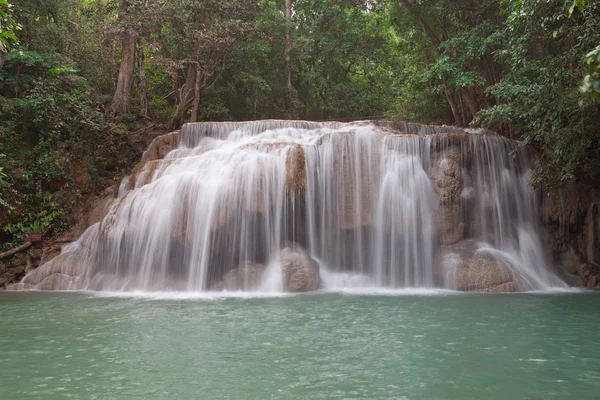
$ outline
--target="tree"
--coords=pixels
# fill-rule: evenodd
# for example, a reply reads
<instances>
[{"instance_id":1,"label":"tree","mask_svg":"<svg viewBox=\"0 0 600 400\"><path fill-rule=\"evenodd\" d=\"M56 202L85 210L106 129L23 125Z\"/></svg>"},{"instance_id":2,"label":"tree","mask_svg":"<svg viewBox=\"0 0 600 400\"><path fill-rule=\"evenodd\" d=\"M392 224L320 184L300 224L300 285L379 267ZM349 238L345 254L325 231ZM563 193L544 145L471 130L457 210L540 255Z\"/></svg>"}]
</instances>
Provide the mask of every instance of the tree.
<instances>
[{"instance_id":1,"label":"tree","mask_svg":"<svg viewBox=\"0 0 600 400\"><path fill-rule=\"evenodd\" d=\"M231 0L207 0L201 1L173 0L153 9L151 19L161 27L160 31L152 37L154 48L158 50L152 63L162 68L170 76L177 107L168 125L172 129L178 129L183 123L187 113L191 109L191 121L197 121L201 94L215 83L223 70L228 55L239 38L253 30L256 25L252 18L256 12L257 2L250 0L235 1Z\"/></svg>"},{"instance_id":2,"label":"tree","mask_svg":"<svg viewBox=\"0 0 600 400\"><path fill-rule=\"evenodd\" d=\"M6 0L0 0L0 68L1 70L7 58L8 52L10 50L11 44L16 44L17 42L16 32L20 29L20 25L17 23L12 14L12 5Z\"/></svg>"},{"instance_id":3,"label":"tree","mask_svg":"<svg viewBox=\"0 0 600 400\"><path fill-rule=\"evenodd\" d=\"M135 61L135 49L138 34L126 24L122 24L120 33L122 50L121 51L121 60L116 87L111 106L112 110L116 113L125 113L129 111L131 103L134 79ZM131 5L131 0L119 0L119 19L121 23L125 22Z\"/></svg>"},{"instance_id":4,"label":"tree","mask_svg":"<svg viewBox=\"0 0 600 400\"><path fill-rule=\"evenodd\" d=\"M506 3L507 26L504 32L506 44L498 54L499 60L509 66L503 77L486 91L496 101L493 106L480 112L478 118L482 124L489 126L510 125L524 142L537 148L540 154L537 165L534 181L544 186L557 186L583 177L588 181L600 181L600 125L598 117L600 113L600 104L594 101L593 92L581 90L580 83L586 79L593 80L595 65L598 61L593 50L600 42L600 2L586 2L581 12L571 13L568 4L538 0L527 2L515 0Z\"/></svg>"},{"instance_id":5,"label":"tree","mask_svg":"<svg viewBox=\"0 0 600 400\"><path fill-rule=\"evenodd\" d=\"M293 89L292 82L291 63L292 41L291 33L292 15L292 0L285 0L285 15L287 26L286 26L284 42L284 65L285 87L285 108L287 116L290 120L294 117L293 106Z\"/></svg>"},{"instance_id":6,"label":"tree","mask_svg":"<svg viewBox=\"0 0 600 400\"><path fill-rule=\"evenodd\" d=\"M472 1L453 0L442 2L435 0L398 0L397 4L407 11L403 15L411 18L429 41L429 49L423 48L423 57L428 59L428 75L434 85L438 86L437 91L444 94L451 109L456 125L469 125L479 111L489 106L485 91L488 86L497 82L502 72L502 66L493 61L493 53L502 45L502 21L497 2L488 0ZM404 29L412 29L405 25Z\"/></svg>"},{"instance_id":7,"label":"tree","mask_svg":"<svg viewBox=\"0 0 600 400\"><path fill-rule=\"evenodd\" d=\"M297 28L294 49L295 67L294 78L299 100L303 105L301 116L307 119L338 119L365 118L382 116L393 101L396 87L392 81L396 40L394 33L390 28L389 21L382 4L366 0L295 0L294 5L294 12Z\"/></svg>"}]
</instances>

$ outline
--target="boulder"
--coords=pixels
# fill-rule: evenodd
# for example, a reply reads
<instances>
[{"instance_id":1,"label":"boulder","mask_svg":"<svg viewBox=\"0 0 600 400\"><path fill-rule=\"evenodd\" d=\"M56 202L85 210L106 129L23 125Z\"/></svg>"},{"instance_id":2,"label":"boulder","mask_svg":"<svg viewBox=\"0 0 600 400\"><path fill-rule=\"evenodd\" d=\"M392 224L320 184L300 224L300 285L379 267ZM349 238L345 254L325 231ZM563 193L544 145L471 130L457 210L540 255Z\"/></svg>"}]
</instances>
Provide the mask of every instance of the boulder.
<instances>
[{"instance_id":1,"label":"boulder","mask_svg":"<svg viewBox=\"0 0 600 400\"><path fill-rule=\"evenodd\" d=\"M179 144L181 135L180 131L176 131L168 134L156 137L152 142L149 147L144 153L141 159L145 161L150 161L162 159L171 151L175 149Z\"/></svg>"},{"instance_id":2,"label":"boulder","mask_svg":"<svg viewBox=\"0 0 600 400\"><path fill-rule=\"evenodd\" d=\"M461 194L461 202L464 207L471 207L475 202L477 196L476 192L474 188L469 186L462 189Z\"/></svg>"},{"instance_id":3,"label":"boulder","mask_svg":"<svg viewBox=\"0 0 600 400\"><path fill-rule=\"evenodd\" d=\"M305 292L317 290L320 286L321 281L320 276L320 267L317 261L311 257L307 251L296 243L287 243L285 248L281 252L281 262L283 285L284 292Z\"/></svg>"},{"instance_id":4,"label":"boulder","mask_svg":"<svg viewBox=\"0 0 600 400\"><path fill-rule=\"evenodd\" d=\"M33 248L28 251L29 256L33 259L39 260L42 256L42 249L40 248Z\"/></svg>"},{"instance_id":5,"label":"boulder","mask_svg":"<svg viewBox=\"0 0 600 400\"><path fill-rule=\"evenodd\" d=\"M507 263L484 253L477 252L477 244L471 240L464 240L454 245L448 246L443 250L442 266L445 284L447 288L463 291L494 292L513 292L520 291L511 270Z\"/></svg>"},{"instance_id":6,"label":"boulder","mask_svg":"<svg viewBox=\"0 0 600 400\"><path fill-rule=\"evenodd\" d=\"M581 264L577 273L582 282L584 286L591 289L594 288L600 288L600 265L592 263L585 263Z\"/></svg>"},{"instance_id":7,"label":"boulder","mask_svg":"<svg viewBox=\"0 0 600 400\"><path fill-rule=\"evenodd\" d=\"M0 288L5 287L3 286L15 282L17 282L23 277L29 267L31 270L31 258L28 254L24 253L18 253L8 260L0 261Z\"/></svg>"},{"instance_id":8,"label":"boulder","mask_svg":"<svg viewBox=\"0 0 600 400\"><path fill-rule=\"evenodd\" d=\"M50 261L60 254L61 252L62 244L60 243L53 243L51 244L43 247L42 251L42 255L40 261L40 265L42 265Z\"/></svg>"},{"instance_id":9,"label":"boulder","mask_svg":"<svg viewBox=\"0 0 600 400\"><path fill-rule=\"evenodd\" d=\"M231 270L224 276L222 281L215 285L215 289L220 290L227 290L231 291L242 290L249 291L258 290L260 287L264 273L266 269L264 265L246 261L236 268Z\"/></svg>"},{"instance_id":10,"label":"boulder","mask_svg":"<svg viewBox=\"0 0 600 400\"><path fill-rule=\"evenodd\" d=\"M36 290L70 290L73 286L73 277L69 275L60 273L56 273L49 276L43 280L37 285L35 287Z\"/></svg>"},{"instance_id":11,"label":"boulder","mask_svg":"<svg viewBox=\"0 0 600 400\"><path fill-rule=\"evenodd\" d=\"M288 154L286 162L286 184L288 193L297 196L304 196L306 191L307 185L306 160L304 150L301 145L296 145Z\"/></svg>"},{"instance_id":12,"label":"boulder","mask_svg":"<svg viewBox=\"0 0 600 400\"><path fill-rule=\"evenodd\" d=\"M16 283L14 284L8 285L6 288L7 291L17 291L30 290L34 290L35 288L35 286L27 284L21 283Z\"/></svg>"},{"instance_id":13,"label":"boulder","mask_svg":"<svg viewBox=\"0 0 600 400\"><path fill-rule=\"evenodd\" d=\"M439 240L442 245L450 245L458 242L465 237L465 228L461 214L461 201L462 197L469 197L473 195L471 188L463 192L463 186L461 170L461 150L454 146L449 148L442 154L437 155L434 159L434 165L432 172L432 180L433 186L438 198L438 207L436 217L436 224ZM436 157L440 157L439 161L435 160Z\"/></svg>"}]
</instances>

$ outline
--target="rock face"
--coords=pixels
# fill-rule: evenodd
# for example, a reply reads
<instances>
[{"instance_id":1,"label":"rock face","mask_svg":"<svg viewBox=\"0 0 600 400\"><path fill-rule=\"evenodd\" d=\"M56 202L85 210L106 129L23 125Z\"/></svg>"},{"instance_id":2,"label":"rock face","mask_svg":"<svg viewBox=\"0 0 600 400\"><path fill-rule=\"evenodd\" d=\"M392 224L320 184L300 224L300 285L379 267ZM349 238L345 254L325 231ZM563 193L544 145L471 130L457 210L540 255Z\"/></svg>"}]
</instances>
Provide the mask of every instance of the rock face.
<instances>
[{"instance_id":1,"label":"rock face","mask_svg":"<svg viewBox=\"0 0 600 400\"><path fill-rule=\"evenodd\" d=\"M45 247L41 255L43 263L39 263L40 266L27 274L20 283L8 286L7 289L12 290L35 289L40 290L71 290L84 288L83 282L86 278L80 267L83 265L90 265L90 256L97 243L97 239L98 225L94 225L89 229L75 242L64 245L59 255L60 243L50 244Z\"/></svg>"},{"instance_id":2,"label":"rock face","mask_svg":"<svg viewBox=\"0 0 600 400\"><path fill-rule=\"evenodd\" d=\"M509 267L504 263L488 255L478 253L476 243L471 240L464 240L452 246L449 246L445 249L441 264L443 271L446 287L462 291L495 292L515 292L519 290L512 273Z\"/></svg>"},{"instance_id":3,"label":"rock face","mask_svg":"<svg viewBox=\"0 0 600 400\"><path fill-rule=\"evenodd\" d=\"M100 196L93 198L89 207L89 211L87 217L86 228L96 223L101 222L104 217L109 206L115 198L115 187L108 187Z\"/></svg>"},{"instance_id":4,"label":"rock face","mask_svg":"<svg viewBox=\"0 0 600 400\"><path fill-rule=\"evenodd\" d=\"M296 145L294 149L291 150L286 161L286 182L288 193L298 196L304 196L307 188L306 163L305 153L301 145Z\"/></svg>"},{"instance_id":5,"label":"rock face","mask_svg":"<svg viewBox=\"0 0 600 400\"><path fill-rule=\"evenodd\" d=\"M320 267L317 261L312 258L308 252L296 243L287 243L285 248L281 252L281 263L283 283L283 290L286 292L303 292L314 291L318 289L321 283L320 276Z\"/></svg>"},{"instance_id":6,"label":"rock face","mask_svg":"<svg viewBox=\"0 0 600 400\"><path fill-rule=\"evenodd\" d=\"M153 140L150 146L142 156L142 160L147 162L164 158L167 154L178 146L180 139L181 133L180 131L176 131L168 134L157 137Z\"/></svg>"},{"instance_id":7,"label":"rock face","mask_svg":"<svg viewBox=\"0 0 600 400\"><path fill-rule=\"evenodd\" d=\"M563 267L565 273L580 280L580 284L588 288L600 288L600 191L584 184L580 184L552 190L543 195L540 210L545 233L544 242L546 248L551 250L551 254L555 262Z\"/></svg>"},{"instance_id":8,"label":"rock face","mask_svg":"<svg viewBox=\"0 0 600 400\"><path fill-rule=\"evenodd\" d=\"M222 281L215 285L215 290L224 290L233 291L242 290L249 291L258 290L260 287L264 273L266 269L265 265L249 262L241 263L238 268L231 270L224 276Z\"/></svg>"},{"instance_id":9,"label":"rock face","mask_svg":"<svg viewBox=\"0 0 600 400\"><path fill-rule=\"evenodd\" d=\"M461 155L460 150L456 147L450 147L443 158L439 160L437 165L432 172L432 180L434 188L438 196L438 200L437 223L439 240L442 245L448 245L456 243L463 239L465 230L461 215L461 195L463 192L463 183L461 177ZM468 190L465 196L473 195Z\"/></svg>"},{"instance_id":10,"label":"rock face","mask_svg":"<svg viewBox=\"0 0 600 400\"><path fill-rule=\"evenodd\" d=\"M50 243L41 247L41 244L37 243L26 252L17 254L6 260L0 261L0 291L6 286L10 288L12 283L17 282L25 275L35 270L40 265L56 256L60 251L60 245Z\"/></svg>"},{"instance_id":11,"label":"rock face","mask_svg":"<svg viewBox=\"0 0 600 400\"><path fill-rule=\"evenodd\" d=\"M584 263L578 269L577 274L582 281L585 286L586 287L591 289L596 288L600 288L600 264Z\"/></svg>"}]
</instances>

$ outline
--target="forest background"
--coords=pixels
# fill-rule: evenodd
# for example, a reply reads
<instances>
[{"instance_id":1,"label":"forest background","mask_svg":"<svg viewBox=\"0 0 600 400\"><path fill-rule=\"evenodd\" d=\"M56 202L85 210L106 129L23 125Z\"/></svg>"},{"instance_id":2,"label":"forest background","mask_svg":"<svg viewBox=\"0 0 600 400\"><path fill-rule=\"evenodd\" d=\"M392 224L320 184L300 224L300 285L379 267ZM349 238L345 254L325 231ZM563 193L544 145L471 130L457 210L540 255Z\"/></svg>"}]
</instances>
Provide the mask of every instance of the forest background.
<instances>
[{"instance_id":1,"label":"forest background","mask_svg":"<svg viewBox=\"0 0 600 400\"><path fill-rule=\"evenodd\" d=\"M178 129L189 121L255 120L268 118L348 121L366 119L385 119L489 128L531 147L537 154L532 184L542 190L578 181L600 187L600 1L580 0L49 0L0 0L0 249L18 244L25 232L46 232L55 236L67 231L86 198L114 183L132 169L148 142L158 134Z\"/></svg>"}]
</instances>

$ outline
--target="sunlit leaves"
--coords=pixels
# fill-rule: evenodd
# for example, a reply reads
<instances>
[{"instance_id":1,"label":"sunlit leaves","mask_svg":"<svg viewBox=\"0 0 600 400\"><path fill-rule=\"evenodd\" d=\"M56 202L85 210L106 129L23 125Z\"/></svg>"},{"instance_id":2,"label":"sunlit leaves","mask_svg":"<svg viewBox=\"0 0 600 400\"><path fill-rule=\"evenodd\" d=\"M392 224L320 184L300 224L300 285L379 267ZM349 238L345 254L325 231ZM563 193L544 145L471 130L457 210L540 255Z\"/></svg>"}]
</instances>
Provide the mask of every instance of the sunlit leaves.
<instances>
[{"instance_id":1,"label":"sunlit leaves","mask_svg":"<svg viewBox=\"0 0 600 400\"><path fill-rule=\"evenodd\" d=\"M11 45L18 43L17 34L21 27L16 21L13 15L13 6L6 0L0 0L0 46L10 51Z\"/></svg>"},{"instance_id":2,"label":"sunlit leaves","mask_svg":"<svg viewBox=\"0 0 600 400\"><path fill-rule=\"evenodd\" d=\"M587 54L584 59L584 63L587 64L587 70L588 74L585 76L581 87L581 91L589 96L594 101L600 101L600 45Z\"/></svg>"}]
</instances>

